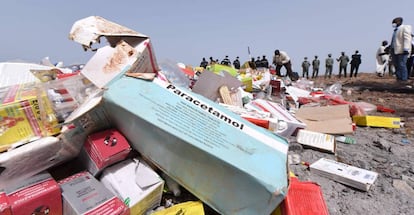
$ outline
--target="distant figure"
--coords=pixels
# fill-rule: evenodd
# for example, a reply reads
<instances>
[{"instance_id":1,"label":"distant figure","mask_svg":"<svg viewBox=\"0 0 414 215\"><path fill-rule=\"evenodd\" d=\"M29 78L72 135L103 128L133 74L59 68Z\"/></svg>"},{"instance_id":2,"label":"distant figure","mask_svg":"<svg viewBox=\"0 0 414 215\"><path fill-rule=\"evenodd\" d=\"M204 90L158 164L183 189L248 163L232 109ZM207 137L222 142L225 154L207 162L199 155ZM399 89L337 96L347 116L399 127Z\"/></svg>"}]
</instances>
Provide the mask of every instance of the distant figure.
<instances>
[{"instance_id":1,"label":"distant figure","mask_svg":"<svg viewBox=\"0 0 414 215\"><path fill-rule=\"evenodd\" d=\"M265 55L263 55L261 61L261 63L262 67L267 68L269 68L269 64L268 60L267 60Z\"/></svg>"},{"instance_id":2,"label":"distant figure","mask_svg":"<svg viewBox=\"0 0 414 215\"><path fill-rule=\"evenodd\" d=\"M256 68L262 68L263 67L262 64L260 57L261 56L258 56L255 62Z\"/></svg>"},{"instance_id":3,"label":"distant figure","mask_svg":"<svg viewBox=\"0 0 414 215\"><path fill-rule=\"evenodd\" d=\"M389 63L389 54L386 48L388 44L388 41L384 40L383 42L382 40L381 46L377 49L376 56L376 72L378 76L383 77L387 71L389 66L388 61Z\"/></svg>"},{"instance_id":4,"label":"distant figure","mask_svg":"<svg viewBox=\"0 0 414 215\"><path fill-rule=\"evenodd\" d=\"M330 79L331 77L333 68L334 60L335 59L333 59L331 54L328 54L328 58L325 59L325 65L326 69L325 74L325 78L329 77Z\"/></svg>"},{"instance_id":5,"label":"distant figure","mask_svg":"<svg viewBox=\"0 0 414 215\"><path fill-rule=\"evenodd\" d=\"M307 57L304 57L304 61L302 63L302 78L304 78L306 74L306 77L308 80L309 78L309 71L310 63L307 59Z\"/></svg>"},{"instance_id":6,"label":"distant figure","mask_svg":"<svg viewBox=\"0 0 414 215\"><path fill-rule=\"evenodd\" d=\"M200 62L200 67L203 67L205 70L208 65L208 63L204 57L203 56L201 63Z\"/></svg>"},{"instance_id":7,"label":"distant figure","mask_svg":"<svg viewBox=\"0 0 414 215\"><path fill-rule=\"evenodd\" d=\"M351 60L350 64L351 64L350 75L351 79L354 75L354 77L357 77L357 72L358 74L359 67L361 63L361 55L357 49L355 52L356 53L351 56Z\"/></svg>"},{"instance_id":8,"label":"distant figure","mask_svg":"<svg viewBox=\"0 0 414 215\"><path fill-rule=\"evenodd\" d=\"M315 56L313 62L312 60L312 65L313 69L312 78L317 78L318 76L319 71L320 61L318 58L318 56Z\"/></svg>"},{"instance_id":9,"label":"distant figure","mask_svg":"<svg viewBox=\"0 0 414 215\"><path fill-rule=\"evenodd\" d=\"M240 69L240 64L239 57L238 55L234 61L233 60L233 65L235 69Z\"/></svg>"},{"instance_id":10,"label":"distant figure","mask_svg":"<svg viewBox=\"0 0 414 215\"><path fill-rule=\"evenodd\" d=\"M250 68L255 70L257 68L256 65L254 57L252 57L250 61L249 60L248 64Z\"/></svg>"},{"instance_id":11,"label":"distant figure","mask_svg":"<svg viewBox=\"0 0 414 215\"><path fill-rule=\"evenodd\" d=\"M278 76L282 76L280 71L282 67L285 67L287 74L286 74L291 80L296 81L298 77L294 77L293 74L291 62L290 58L286 52L278 50L275 50L272 63L276 66L276 73Z\"/></svg>"},{"instance_id":12,"label":"distant figure","mask_svg":"<svg viewBox=\"0 0 414 215\"><path fill-rule=\"evenodd\" d=\"M231 65L231 61L229 59L227 55L225 57L221 62L222 65L230 66Z\"/></svg>"},{"instance_id":13,"label":"distant figure","mask_svg":"<svg viewBox=\"0 0 414 215\"><path fill-rule=\"evenodd\" d=\"M408 73L406 64L408 56L411 52L412 36L412 29L410 25L402 25L403 21L403 17L398 17L392 20L392 24L394 28L390 48L390 53L392 57L393 63L395 67L395 73L397 81L407 81L408 77Z\"/></svg>"},{"instance_id":14,"label":"distant figure","mask_svg":"<svg viewBox=\"0 0 414 215\"><path fill-rule=\"evenodd\" d=\"M212 65L216 63L216 61L212 58L214 57L210 57L209 60L210 60L209 64Z\"/></svg>"},{"instance_id":15,"label":"distant figure","mask_svg":"<svg viewBox=\"0 0 414 215\"><path fill-rule=\"evenodd\" d=\"M345 56L345 52L341 52L341 56L336 60L339 62L339 78L341 78L342 71L344 72L344 76L346 79L347 73L347 67L349 60L349 58L346 54Z\"/></svg>"}]
</instances>

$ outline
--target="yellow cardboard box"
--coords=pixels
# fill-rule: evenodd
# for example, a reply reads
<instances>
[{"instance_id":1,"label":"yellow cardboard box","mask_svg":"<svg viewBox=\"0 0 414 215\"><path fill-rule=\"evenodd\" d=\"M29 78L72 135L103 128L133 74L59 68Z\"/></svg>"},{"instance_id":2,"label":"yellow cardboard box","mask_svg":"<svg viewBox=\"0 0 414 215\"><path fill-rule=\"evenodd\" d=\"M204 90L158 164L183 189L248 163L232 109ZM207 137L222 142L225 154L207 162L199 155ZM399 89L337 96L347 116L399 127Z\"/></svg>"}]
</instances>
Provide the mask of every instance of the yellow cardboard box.
<instances>
[{"instance_id":1,"label":"yellow cardboard box","mask_svg":"<svg viewBox=\"0 0 414 215\"><path fill-rule=\"evenodd\" d=\"M355 125L362 126L380 127L389 128L400 128L400 118L393 117L377 116L353 116L353 122L357 124Z\"/></svg>"}]
</instances>

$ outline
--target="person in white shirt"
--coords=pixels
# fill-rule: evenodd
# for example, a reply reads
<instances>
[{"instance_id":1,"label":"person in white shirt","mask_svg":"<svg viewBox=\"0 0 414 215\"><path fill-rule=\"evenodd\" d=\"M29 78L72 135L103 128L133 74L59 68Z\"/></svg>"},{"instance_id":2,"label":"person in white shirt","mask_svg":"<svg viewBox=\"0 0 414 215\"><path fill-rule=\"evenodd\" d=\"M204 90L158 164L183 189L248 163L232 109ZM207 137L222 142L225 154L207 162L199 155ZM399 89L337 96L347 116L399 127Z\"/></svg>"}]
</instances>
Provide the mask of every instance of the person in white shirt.
<instances>
[{"instance_id":1,"label":"person in white shirt","mask_svg":"<svg viewBox=\"0 0 414 215\"><path fill-rule=\"evenodd\" d=\"M402 25L403 21L403 17L398 17L392 20L392 24L394 29L391 42L390 49L390 53L392 57L393 63L395 67L395 73L397 81L407 81L408 77L408 73L406 64L408 56L411 51L412 37L412 29L410 25Z\"/></svg>"},{"instance_id":2,"label":"person in white shirt","mask_svg":"<svg viewBox=\"0 0 414 215\"><path fill-rule=\"evenodd\" d=\"M384 40L381 45L378 49L376 53L376 72L378 76L383 77L384 75L388 70L389 64L388 66L389 58L389 54L386 50L387 44L388 46L388 41Z\"/></svg>"}]
</instances>

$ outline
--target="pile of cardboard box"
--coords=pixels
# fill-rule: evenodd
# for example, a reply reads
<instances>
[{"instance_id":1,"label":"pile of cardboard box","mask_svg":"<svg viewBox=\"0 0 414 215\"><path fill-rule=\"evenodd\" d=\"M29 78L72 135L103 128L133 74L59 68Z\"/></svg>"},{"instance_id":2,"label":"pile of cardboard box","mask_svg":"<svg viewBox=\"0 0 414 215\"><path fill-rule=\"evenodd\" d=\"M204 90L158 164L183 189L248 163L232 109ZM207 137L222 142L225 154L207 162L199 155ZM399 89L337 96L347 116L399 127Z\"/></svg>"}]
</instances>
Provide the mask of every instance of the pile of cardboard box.
<instances>
[{"instance_id":1,"label":"pile of cardboard box","mask_svg":"<svg viewBox=\"0 0 414 215\"><path fill-rule=\"evenodd\" d=\"M162 210L154 211L160 205L164 187L170 179L198 198L200 202L188 202L188 210L200 211L200 204L206 204L220 214L271 214L280 204L284 214L291 214L296 201L300 200L292 195L294 187L304 188L315 184L300 185L289 177L288 162L288 144L291 139L303 145L330 153L336 153L336 137L351 134L355 130L355 125L393 127L397 126L397 119L385 120L369 116L350 116L350 107L357 107L329 95L321 95L294 85L288 80L269 77L268 71L259 71L261 78L256 78L257 74L249 76L245 70L239 78L237 70L226 71L218 65L197 75L194 86L187 87L176 80L187 76L158 66L150 37L96 16L91 16L74 23L69 38L79 43L87 51L104 36L109 44L97 50L80 72L58 80L43 80L30 75L35 74L49 77L56 68L48 67L19 69L26 81L21 83L22 78L11 80L0 80L0 118L0 214L42 213L61 214L163 214ZM310 165L311 171L356 188L367 191L377 177L376 173L350 166L341 166L342 170L338 173L340 162L322 160ZM58 181L52 170L66 163L77 161L82 170L70 175L61 170ZM302 192L316 192L323 212L328 212L319 189L313 188ZM265 92L282 100L278 102L259 98L257 92ZM1 68L1 78L11 74L9 69ZM370 176L368 181L355 177L356 173ZM305 105L304 101L318 102L317 106ZM321 100L334 105L323 106ZM306 201L301 205L306 208Z\"/></svg>"}]
</instances>

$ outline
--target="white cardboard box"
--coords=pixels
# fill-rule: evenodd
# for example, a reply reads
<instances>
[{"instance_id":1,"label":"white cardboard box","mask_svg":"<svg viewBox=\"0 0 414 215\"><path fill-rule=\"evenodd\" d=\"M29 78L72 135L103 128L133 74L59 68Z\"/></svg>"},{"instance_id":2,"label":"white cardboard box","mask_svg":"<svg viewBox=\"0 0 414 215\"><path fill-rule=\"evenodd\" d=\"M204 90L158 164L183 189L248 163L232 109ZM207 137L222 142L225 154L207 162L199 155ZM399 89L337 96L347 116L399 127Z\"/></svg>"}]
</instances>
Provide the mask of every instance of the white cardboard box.
<instances>
[{"instance_id":1,"label":"white cardboard box","mask_svg":"<svg viewBox=\"0 0 414 215\"><path fill-rule=\"evenodd\" d=\"M349 165L325 158L322 158L315 162L311 164L310 167L311 172L313 172L325 177L329 178L341 183L345 184L363 191L368 191L375 181L378 175L376 172L374 172Z\"/></svg>"},{"instance_id":2,"label":"white cardboard box","mask_svg":"<svg viewBox=\"0 0 414 215\"><path fill-rule=\"evenodd\" d=\"M335 136L318 132L309 131L307 130L301 129L301 131L300 129L296 138L297 142L303 145L315 148L321 149L321 150L330 152L335 154L336 152L336 145Z\"/></svg>"},{"instance_id":3,"label":"white cardboard box","mask_svg":"<svg viewBox=\"0 0 414 215\"><path fill-rule=\"evenodd\" d=\"M145 214L146 211L154 208L160 205L164 184L164 182L158 174L144 163L137 159L132 160L128 159L105 169L102 174L100 181L111 191L127 204L131 210L131 214Z\"/></svg>"}]
</instances>

